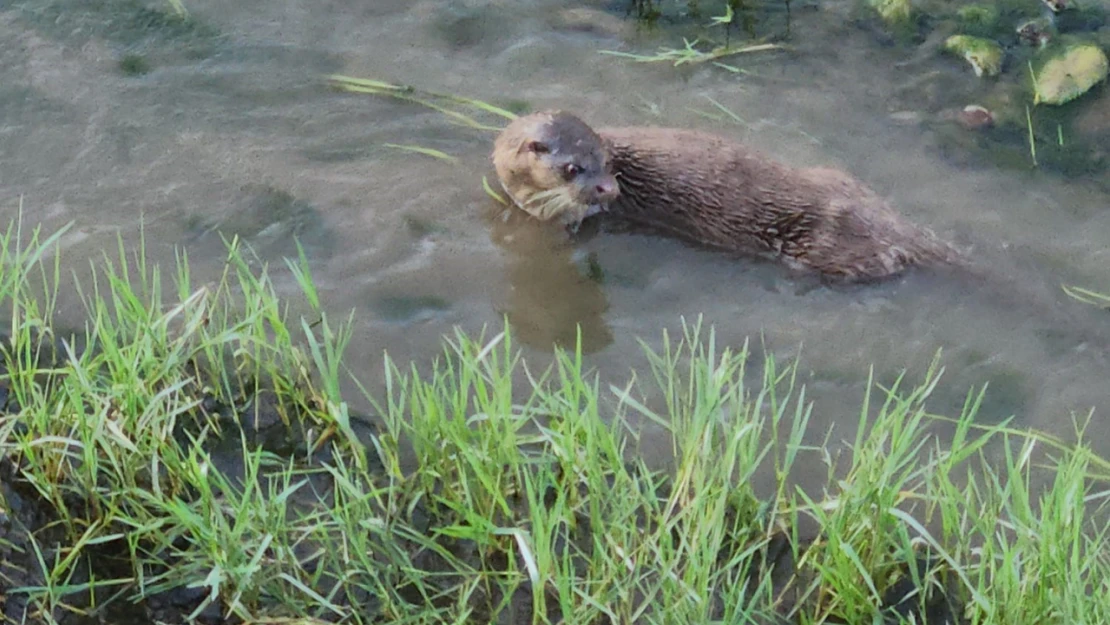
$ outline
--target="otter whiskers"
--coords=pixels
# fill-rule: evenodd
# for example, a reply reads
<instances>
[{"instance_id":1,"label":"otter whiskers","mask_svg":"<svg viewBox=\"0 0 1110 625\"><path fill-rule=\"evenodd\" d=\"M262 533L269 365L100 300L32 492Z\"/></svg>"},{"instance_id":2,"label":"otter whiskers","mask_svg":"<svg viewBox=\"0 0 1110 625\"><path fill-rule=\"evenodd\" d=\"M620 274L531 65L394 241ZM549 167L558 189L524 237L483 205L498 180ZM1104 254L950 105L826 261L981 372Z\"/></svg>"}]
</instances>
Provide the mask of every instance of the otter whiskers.
<instances>
[{"instance_id":1,"label":"otter whiskers","mask_svg":"<svg viewBox=\"0 0 1110 625\"><path fill-rule=\"evenodd\" d=\"M517 206L542 221L548 221L557 217L561 218L565 224L576 229L583 219L591 214L591 206L583 204L576 200L566 187L559 187L534 193Z\"/></svg>"}]
</instances>

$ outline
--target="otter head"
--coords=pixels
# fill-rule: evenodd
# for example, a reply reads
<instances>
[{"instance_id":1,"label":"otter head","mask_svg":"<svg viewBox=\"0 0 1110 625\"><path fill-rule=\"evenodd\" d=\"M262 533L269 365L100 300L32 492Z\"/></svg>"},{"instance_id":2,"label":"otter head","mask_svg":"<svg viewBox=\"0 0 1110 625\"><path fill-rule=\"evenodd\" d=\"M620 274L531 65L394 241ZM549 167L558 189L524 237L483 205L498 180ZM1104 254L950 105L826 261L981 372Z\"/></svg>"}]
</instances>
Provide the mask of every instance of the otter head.
<instances>
[{"instance_id":1,"label":"otter head","mask_svg":"<svg viewBox=\"0 0 1110 625\"><path fill-rule=\"evenodd\" d=\"M609 171L604 142L590 127L573 115L558 110L522 116L510 123L496 139L492 159L502 186L520 208L541 220L558 219L574 228L584 219L605 209L619 194L618 182Z\"/></svg>"}]
</instances>

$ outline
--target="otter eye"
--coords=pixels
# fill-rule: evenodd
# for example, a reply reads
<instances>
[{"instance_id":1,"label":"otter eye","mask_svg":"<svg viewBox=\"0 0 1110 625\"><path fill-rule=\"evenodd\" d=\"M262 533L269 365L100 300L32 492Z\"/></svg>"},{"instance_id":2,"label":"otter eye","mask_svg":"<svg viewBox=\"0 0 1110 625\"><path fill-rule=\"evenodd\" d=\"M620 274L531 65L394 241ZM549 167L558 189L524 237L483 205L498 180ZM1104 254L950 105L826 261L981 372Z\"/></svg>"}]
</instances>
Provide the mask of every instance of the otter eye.
<instances>
[{"instance_id":1,"label":"otter eye","mask_svg":"<svg viewBox=\"0 0 1110 625\"><path fill-rule=\"evenodd\" d=\"M528 148L531 151L538 154L545 154L549 152L549 147L545 144L541 142L537 141L533 141L529 143Z\"/></svg>"},{"instance_id":2,"label":"otter eye","mask_svg":"<svg viewBox=\"0 0 1110 625\"><path fill-rule=\"evenodd\" d=\"M569 163L564 166L563 170L564 178L569 181L575 178L582 170L580 167L572 163Z\"/></svg>"}]
</instances>

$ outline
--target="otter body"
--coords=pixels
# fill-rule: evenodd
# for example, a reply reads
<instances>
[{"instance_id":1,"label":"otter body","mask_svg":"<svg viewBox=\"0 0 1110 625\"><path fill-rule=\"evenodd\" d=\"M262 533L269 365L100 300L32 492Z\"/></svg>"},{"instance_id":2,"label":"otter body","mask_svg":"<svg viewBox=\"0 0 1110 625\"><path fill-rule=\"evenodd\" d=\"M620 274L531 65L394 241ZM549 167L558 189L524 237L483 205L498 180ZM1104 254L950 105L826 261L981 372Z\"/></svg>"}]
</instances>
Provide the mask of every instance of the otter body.
<instances>
[{"instance_id":1,"label":"otter body","mask_svg":"<svg viewBox=\"0 0 1110 625\"><path fill-rule=\"evenodd\" d=\"M1065 308L1050 294L1029 288L1025 280L999 276L965 256L931 232L904 219L866 185L843 172L829 168L793 168L734 142L704 133L666 128L605 128L595 131L572 114L555 111L519 117L506 127L496 140L492 158L503 188L520 208L544 221L559 220L574 228L583 220L601 212L629 224L660 230L705 247L751 256L770 257L791 267L839 282L865 282L894 276L915 265L954 268L961 290L976 291L1007 307L1028 307L1075 337L1080 344L1092 342L1102 349L1095 356L1102 362L1110 347L1104 324L1091 325Z\"/></svg>"},{"instance_id":2,"label":"otter body","mask_svg":"<svg viewBox=\"0 0 1110 625\"><path fill-rule=\"evenodd\" d=\"M605 212L613 217L666 232L705 247L746 255L773 258L794 269L816 272L826 277L852 281L873 280L895 275L911 266L954 264L961 254L930 231L907 222L872 190L847 174L831 168L793 168L732 141L700 132L662 128L605 128L595 131L572 114L556 111L529 115L513 121L496 139L493 160L503 187L517 205L543 220L559 219L572 227L594 214Z\"/></svg>"}]
</instances>

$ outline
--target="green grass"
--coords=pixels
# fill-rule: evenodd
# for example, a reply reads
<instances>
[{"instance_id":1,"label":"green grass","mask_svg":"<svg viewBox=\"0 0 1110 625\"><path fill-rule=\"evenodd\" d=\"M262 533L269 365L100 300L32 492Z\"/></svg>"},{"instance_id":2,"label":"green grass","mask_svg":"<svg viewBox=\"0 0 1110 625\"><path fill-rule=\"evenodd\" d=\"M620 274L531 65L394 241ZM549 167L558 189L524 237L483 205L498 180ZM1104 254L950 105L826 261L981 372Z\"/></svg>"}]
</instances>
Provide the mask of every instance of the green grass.
<instances>
[{"instance_id":1,"label":"green grass","mask_svg":"<svg viewBox=\"0 0 1110 625\"><path fill-rule=\"evenodd\" d=\"M917 386L868 384L855 428L822 434L809 428L814 407L793 363L752 359L748 345L721 346L712 329L693 322L646 353L650 365L619 384L604 384L578 351L559 351L552 366L536 371L514 349L510 330L447 337L442 357L426 368L387 359L385 391L371 399L380 428L363 437L340 383L358 377L342 364L356 318L327 316L303 256L281 268L298 279L302 297L282 302L275 293L270 270L230 240L224 275L213 283L195 284L184 253L169 275L124 247L94 262L95 279L76 290L89 319L78 335L66 335L53 326L63 263L53 248L60 234L25 233L17 223L0 241L0 299L12 320L2 381L19 407L0 417L0 454L14 475L0 493L0 512L20 514L2 495L19 491L22 511L33 505L45 514L34 534L0 533L0 543L29 574L21 586L0 575L0 592L23 599L46 622L70 612L98 614L109 600L126 603L190 588L200 591L183 610L198 615L212 607L232 619L420 623L766 623L897 622L890 607L909 591L908 605L936 606L944 596L973 623L1097 623L1110 613L1110 563L1106 519L1108 463L1094 454L1077 426L1078 445L1003 426L977 427L974 417L982 394L971 394L962 413L945 419L928 413L928 396L942 382L939 364ZM639 450L642 428L657 427L670 441L673 459L650 467ZM293 451L256 432L269 419ZM802 490L798 480L825 476L823 487Z\"/></svg>"}]
</instances>

